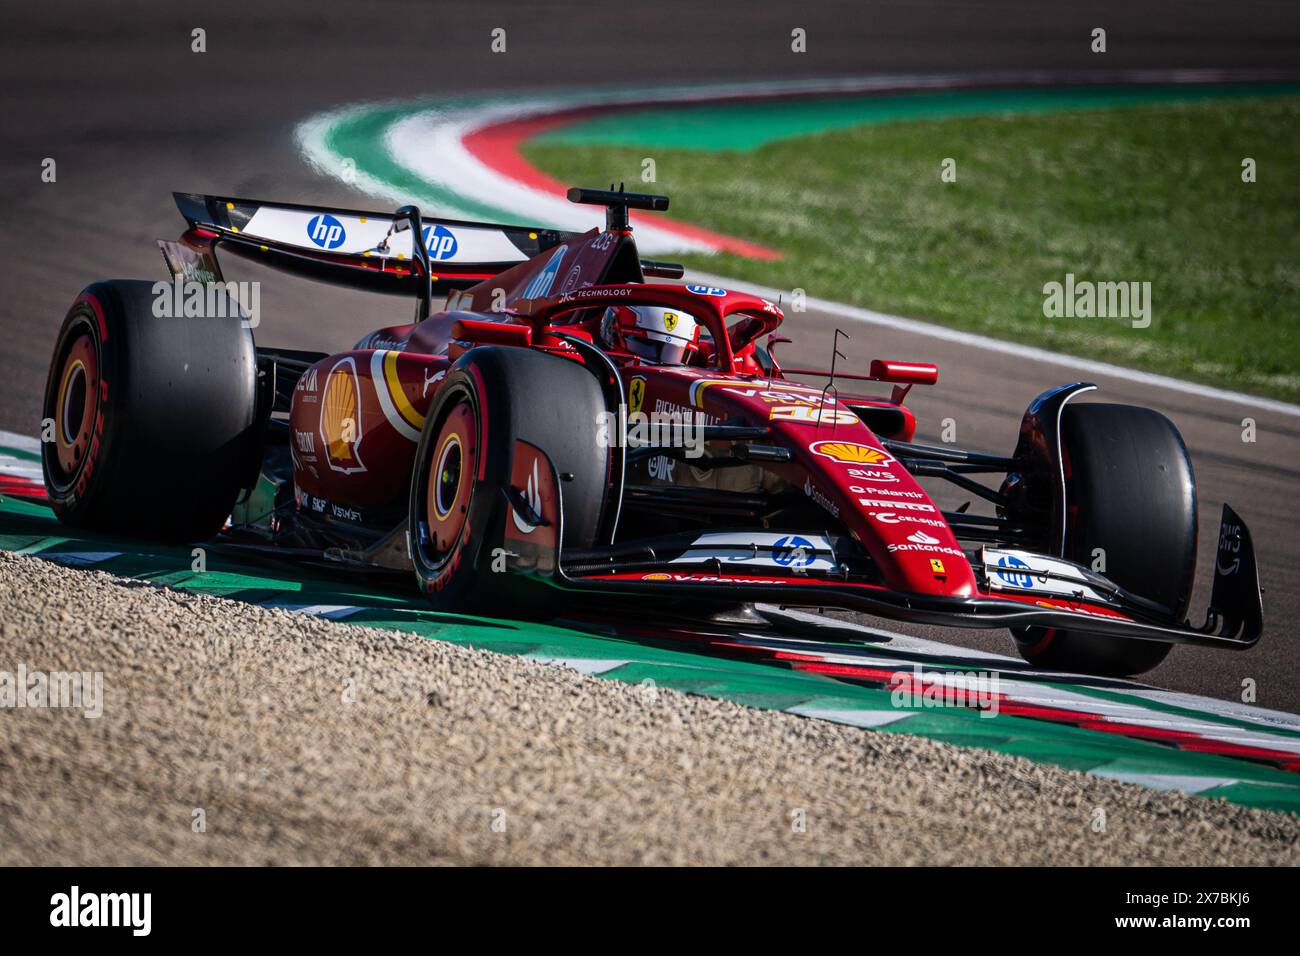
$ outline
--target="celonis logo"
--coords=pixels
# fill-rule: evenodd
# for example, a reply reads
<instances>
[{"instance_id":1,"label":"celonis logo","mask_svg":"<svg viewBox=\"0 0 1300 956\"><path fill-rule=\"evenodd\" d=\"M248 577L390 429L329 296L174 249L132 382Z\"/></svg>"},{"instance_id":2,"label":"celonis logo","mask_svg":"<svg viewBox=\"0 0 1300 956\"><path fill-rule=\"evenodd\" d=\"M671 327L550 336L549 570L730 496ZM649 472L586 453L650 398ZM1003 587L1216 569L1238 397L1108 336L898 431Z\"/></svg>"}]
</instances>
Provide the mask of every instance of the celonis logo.
<instances>
[{"instance_id":1,"label":"celonis logo","mask_svg":"<svg viewBox=\"0 0 1300 956\"><path fill-rule=\"evenodd\" d=\"M858 443L841 441L824 440L813 443L809 448L813 453L840 463L855 465L868 464L875 465L893 461L892 457L882 450Z\"/></svg>"},{"instance_id":2,"label":"celonis logo","mask_svg":"<svg viewBox=\"0 0 1300 956\"><path fill-rule=\"evenodd\" d=\"M328 464L334 470L347 474L366 471L359 455L362 433L360 423L360 386L355 360L350 356L339 360L331 369L326 380L321 405L320 429Z\"/></svg>"}]
</instances>

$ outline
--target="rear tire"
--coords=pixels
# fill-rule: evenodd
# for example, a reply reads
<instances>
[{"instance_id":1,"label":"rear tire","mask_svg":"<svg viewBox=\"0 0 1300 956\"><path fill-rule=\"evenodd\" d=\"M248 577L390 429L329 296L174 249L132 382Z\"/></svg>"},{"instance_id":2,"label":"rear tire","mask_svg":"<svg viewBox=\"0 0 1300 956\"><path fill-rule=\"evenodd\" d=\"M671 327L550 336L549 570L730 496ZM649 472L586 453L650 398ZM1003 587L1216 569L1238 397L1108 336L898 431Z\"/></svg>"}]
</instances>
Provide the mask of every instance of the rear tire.
<instances>
[{"instance_id":1,"label":"rear tire","mask_svg":"<svg viewBox=\"0 0 1300 956\"><path fill-rule=\"evenodd\" d=\"M52 440L42 442L43 471L50 504L62 522L87 529L178 542L205 540L219 531L241 490L255 474L260 443L256 417L256 358L251 331L240 321L237 303L229 299L225 317L156 317L154 283L138 280L111 280L90 285L75 302L63 323L51 361L43 405L43 438L52 424Z\"/></svg>"},{"instance_id":2,"label":"rear tire","mask_svg":"<svg viewBox=\"0 0 1300 956\"><path fill-rule=\"evenodd\" d=\"M523 587L524 581L492 570L492 551L503 542L504 523L512 510L504 490L510 482L517 439L530 443L548 455L563 480L563 546L586 548L595 544L609 481L609 450L599 443L599 415L607 409L597 379L577 361L523 348L489 346L472 349L456 362L431 405L416 455L411 488L409 520L412 559L418 582L435 607L449 612L539 615L549 610L548 592Z\"/></svg>"},{"instance_id":3,"label":"rear tire","mask_svg":"<svg viewBox=\"0 0 1300 956\"><path fill-rule=\"evenodd\" d=\"M1175 426L1164 416L1147 408L1108 404L1067 405L1062 416L1062 447L1066 471L1066 558L1091 568L1098 548L1104 553L1106 576L1119 585L1168 609L1171 621L1182 621L1190 601L1196 562L1197 512L1195 480L1186 448ZM1128 676L1148 671L1163 661L1172 645L1071 631L1033 627L1012 629L1021 655L1034 666L1108 676Z\"/></svg>"}]
</instances>

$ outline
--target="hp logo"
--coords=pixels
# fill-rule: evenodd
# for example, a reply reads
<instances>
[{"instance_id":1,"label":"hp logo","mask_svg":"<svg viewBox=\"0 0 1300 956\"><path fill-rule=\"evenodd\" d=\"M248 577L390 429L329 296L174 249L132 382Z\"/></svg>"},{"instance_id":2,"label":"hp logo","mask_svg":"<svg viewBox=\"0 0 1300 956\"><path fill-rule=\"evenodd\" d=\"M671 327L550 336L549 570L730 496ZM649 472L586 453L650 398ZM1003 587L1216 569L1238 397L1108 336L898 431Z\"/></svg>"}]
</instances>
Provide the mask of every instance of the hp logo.
<instances>
[{"instance_id":1,"label":"hp logo","mask_svg":"<svg viewBox=\"0 0 1300 956\"><path fill-rule=\"evenodd\" d=\"M995 572L1000 579L1009 586L1021 589L1033 590L1033 577L1030 573L1009 573L1005 571ZM1008 555L999 558L997 565L1001 568L1022 569L1026 572L1030 570L1029 566L1023 561L1013 556Z\"/></svg>"},{"instance_id":2,"label":"hp logo","mask_svg":"<svg viewBox=\"0 0 1300 956\"><path fill-rule=\"evenodd\" d=\"M801 537L790 535L781 538L772 547L771 557L777 564L787 567L800 568L810 566L815 559L815 549L811 542Z\"/></svg>"},{"instance_id":3,"label":"hp logo","mask_svg":"<svg viewBox=\"0 0 1300 956\"><path fill-rule=\"evenodd\" d=\"M334 249L340 246L346 239L346 232L341 222L331 215L327 214L321 214L312 218L308 224L307 231L309 239L318 246L327 249Z\"/></svg>"},{"instance_id":4,"label":"hp logo","mask_svg":"<svg viewBox=\"0 0 1300 956\"><path fill-rule=\"evenodd\" d=\"M453 233L441 224L424 228L424 239L430 258L437 260L446 260L455 256L458 248L458 243Z\"/></svg>"}]
</instances>

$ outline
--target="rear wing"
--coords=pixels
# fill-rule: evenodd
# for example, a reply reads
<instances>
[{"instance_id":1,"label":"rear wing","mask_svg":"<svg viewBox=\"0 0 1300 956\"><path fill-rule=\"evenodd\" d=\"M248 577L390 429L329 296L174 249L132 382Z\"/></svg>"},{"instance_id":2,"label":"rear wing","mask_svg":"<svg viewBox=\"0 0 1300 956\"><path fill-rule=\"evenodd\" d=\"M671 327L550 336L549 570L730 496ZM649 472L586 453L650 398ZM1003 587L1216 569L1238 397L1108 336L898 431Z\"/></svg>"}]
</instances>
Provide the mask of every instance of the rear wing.
<instances>
[{"instance_id":1,"label":"rear wing","mask_svg":"<svg viewBox=\"0 0 1300 956\"><path fill-rule=\"evenodd\" d=\"M468 288L580 234L558 230L421 217L413 207L382 213L174 192L176 204L190 226L181 242L193 249L206 252L214 270L216 245L236 255L309 278L369 291L423 297L431 285L433 293ZM425 250L415 247L412 223L418 223ZM429 282L423 282L421 262L427 255ZM175 271L169 248L176 244L163 243L164 254Z\"/></svg>"}]
</instances>

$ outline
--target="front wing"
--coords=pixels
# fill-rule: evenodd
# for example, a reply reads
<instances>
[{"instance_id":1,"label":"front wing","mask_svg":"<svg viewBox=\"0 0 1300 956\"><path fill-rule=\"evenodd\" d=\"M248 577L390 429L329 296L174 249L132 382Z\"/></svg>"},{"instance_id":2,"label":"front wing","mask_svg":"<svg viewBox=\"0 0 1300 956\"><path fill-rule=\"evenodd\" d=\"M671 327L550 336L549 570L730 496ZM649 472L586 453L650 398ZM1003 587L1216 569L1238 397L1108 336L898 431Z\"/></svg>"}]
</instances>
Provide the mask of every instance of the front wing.
<instances>
[{"instance_id":1,"label":"front wing","mask_svg":"<svg viewBox=\"0 0 1300 956\"><path fill-rule=\"evenodd\" d=\"M1168 614L1092 573L1057 558L1028 555L1012 575L983 562L973 562L982 589L965 597L903 592L837 575L833 541L820 533L797 536L809 550L797 569L780 560L753 562L754 571L744 570L746 546L758 557L759 545L739 546L728 538L773 536L769 533L713 531L698 536L698 545L667 541L645 542L567 555L562 552L562 484L546 454L521 441L515 456L537 459L539 479L525 498L518 493L508 495L516 512L525 511L523 523L506 522L509 569L541 584L571 592L654 598L834 607L920 624L980 628L1045 627L1132 639L1243 650L1255 646L1262 633L1262 601L1253 546L1248 528L1229 506L1224 505L1210 606L1200 628L1169 620ZM681 556L697 546L705 551L703 561L684 562ZM511 529L522 526L547 532L536 535ZM1007 588L1008 577L1029 586ZM782 543L764 541L761 547L770 548Z\"/></svg>"}]
</instances>

